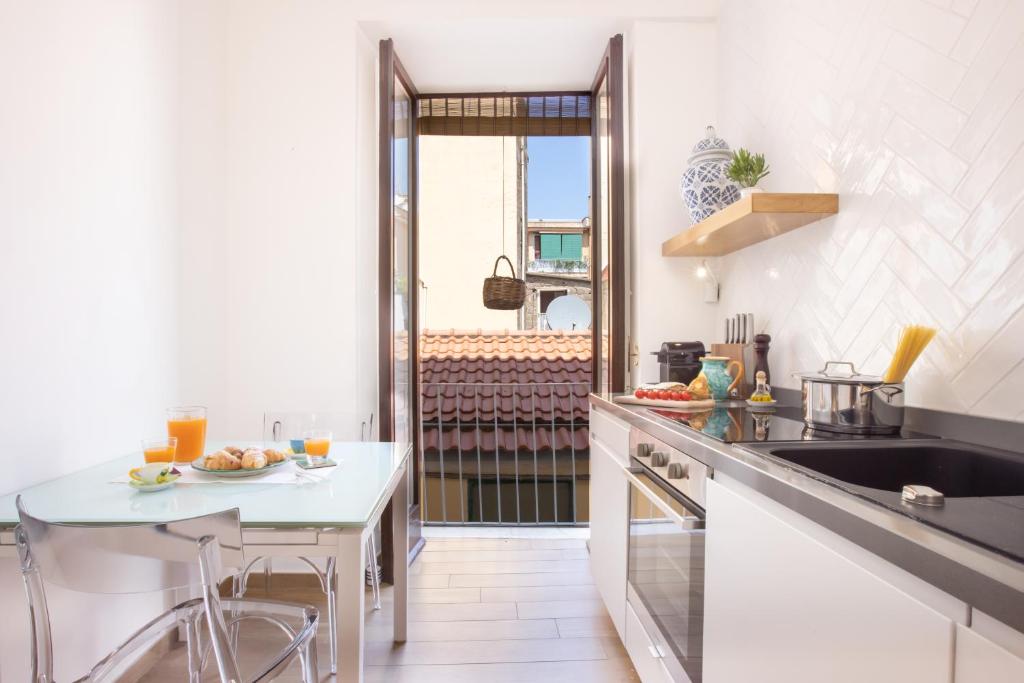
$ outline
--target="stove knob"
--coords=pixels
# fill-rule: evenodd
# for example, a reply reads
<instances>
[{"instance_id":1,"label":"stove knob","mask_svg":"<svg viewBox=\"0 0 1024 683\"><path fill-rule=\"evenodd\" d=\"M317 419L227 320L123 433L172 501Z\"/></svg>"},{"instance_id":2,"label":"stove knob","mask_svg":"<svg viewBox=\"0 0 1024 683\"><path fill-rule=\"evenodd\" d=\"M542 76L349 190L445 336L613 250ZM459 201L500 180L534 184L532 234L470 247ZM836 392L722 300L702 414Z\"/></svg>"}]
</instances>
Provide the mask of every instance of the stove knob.
<instances>
[{"instance_id":1,"label":"stove knob","mask_svg":"<svg viewBox=\"0 0 1024 683\"><path fill-rule=\"evenodd\" d=\"M680 479L687 478L687 469L682 463L669 463L668 468L667 475L669 479Z\"/></svg>"},{"instance_id":2,"label":"stove knob","mask_svg":"<svg viewBox=\"0 0 1024 683\"><path fill-rule=\"evenodd\" d=\"M649 457L653 450L654 446L650 443L637 443L637 457Z\"/></svg>"},{"instance_id":3,"label":"stove knob","mask_svg":"<svg viewBox=\"0 0 1024 683\"><path fill-rule=\"evenodd\" d=\"M663 467L667 465L669 461L667 454L662 452L654 452L651 456L651 465L654 467Z\"/></svg>"}]
</instances>

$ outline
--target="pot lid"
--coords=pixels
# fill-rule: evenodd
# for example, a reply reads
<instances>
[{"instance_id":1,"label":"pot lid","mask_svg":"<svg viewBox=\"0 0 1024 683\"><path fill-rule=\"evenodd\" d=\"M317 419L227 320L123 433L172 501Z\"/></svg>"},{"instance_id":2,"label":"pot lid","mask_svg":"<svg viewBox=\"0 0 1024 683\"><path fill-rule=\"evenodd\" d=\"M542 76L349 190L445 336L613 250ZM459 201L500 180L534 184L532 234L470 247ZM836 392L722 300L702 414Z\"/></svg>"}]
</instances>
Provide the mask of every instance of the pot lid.
<instances>
[{"instance_id":1,"label":"pot lid","mask_svg":"<svg viewBox=\"0 0 1024 683\"><path fill-rule=\"evenodd\" d=\"M880 376L858 373L852 362L838 361L828 361L820 371L795 373L795 376L803 380L817 381L830 383L867 385L881 385L885 383Z\"/></svg>"}]
</instances>

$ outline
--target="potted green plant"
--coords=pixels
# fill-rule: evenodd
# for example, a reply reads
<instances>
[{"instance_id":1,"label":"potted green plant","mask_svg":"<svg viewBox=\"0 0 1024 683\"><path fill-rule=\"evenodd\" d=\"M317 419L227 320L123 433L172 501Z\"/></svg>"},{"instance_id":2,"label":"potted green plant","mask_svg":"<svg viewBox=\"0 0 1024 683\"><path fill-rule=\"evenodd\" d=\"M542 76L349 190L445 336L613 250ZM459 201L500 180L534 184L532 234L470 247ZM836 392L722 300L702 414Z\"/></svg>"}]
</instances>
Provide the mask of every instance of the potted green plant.
<instances>
[{"instance_id":1,"label":"potted green plant","mask_svg":"<svg viewBox=\"0 0 1024 683\"><path fill-rule=\"evenodd\" d=\"M738 148L733 154L726 172L729 179L737 183L741 188L741 196L747 196L752 193L763 191L756 185L771 172L766 162L763 154L752 154L744 148Z\"/></svg>"}]
</instances>

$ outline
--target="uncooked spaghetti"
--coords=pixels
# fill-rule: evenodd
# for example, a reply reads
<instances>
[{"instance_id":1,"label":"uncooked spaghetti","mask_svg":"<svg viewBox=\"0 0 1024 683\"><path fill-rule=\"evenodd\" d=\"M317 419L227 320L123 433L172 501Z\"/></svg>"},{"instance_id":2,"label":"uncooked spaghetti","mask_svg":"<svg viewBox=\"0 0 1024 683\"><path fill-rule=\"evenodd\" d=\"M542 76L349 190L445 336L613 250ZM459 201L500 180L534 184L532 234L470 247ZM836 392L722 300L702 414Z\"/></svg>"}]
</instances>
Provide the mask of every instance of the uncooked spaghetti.
<instances>
[{"instance_id":1,"label":"uncooked spaghetti","mask_svg":"<svg viewBox=\"0 0 1024 683\"><path fill-rule=\"evenodd\" d=\"M901 332L900 339L892 360L883 377L884 381L888 383L902 383L909 371L919 356L936 334L936 329L918 325L907 325Z\"/></svg>"}]
</instances>

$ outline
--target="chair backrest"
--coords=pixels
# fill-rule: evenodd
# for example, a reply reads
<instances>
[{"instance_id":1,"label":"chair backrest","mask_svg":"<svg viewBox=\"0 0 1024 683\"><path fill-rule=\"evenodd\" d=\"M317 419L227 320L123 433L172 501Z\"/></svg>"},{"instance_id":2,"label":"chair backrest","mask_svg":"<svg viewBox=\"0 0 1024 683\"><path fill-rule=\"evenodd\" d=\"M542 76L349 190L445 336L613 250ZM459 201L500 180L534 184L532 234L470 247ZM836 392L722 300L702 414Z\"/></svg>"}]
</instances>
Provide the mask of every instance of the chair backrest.
<instances>
[{"instance_id":1,"label":"chair backrest","mask_svg":"<svg viewBox=\"0 0 1024 683\"><path fill-rule=\"evenodd\" d=\"M283 442L301 438L305 431L313 429L324 429L331 430L335 441L364 441L367 428L354 413L331 411L308 412L294 411L269 411L264 414L263 438L268 441Z\"/></svg>"},{"instance_id":2,"label":"chair backrest","mask_svg":"<svg viewBox=\"0 0 1024 683\"><path fill-rule=\"evenodd\" d=\"M192 518L156 524L109 526L70 525L48 522L34 517L26 511L19 495L17 501L20 523L17 537L23 570L34 569L43 580L79 592L107 594L131 594L203 586L199 565L199 539L213 536L219 547L220 563L230 567L243 567L241 532L238 509L233 509Z\"/></svg>"},{"instance_id":3,"label":"chair backrest","mask_svg":"<svg viewBox=\"0 0 1024 683\"><path fill-rule=\"evenodd\" d=\"M166 523L111 526L69 525L45 521L28 514L19 495L16 500L20 521L15 533L32 624L32 681L42 683L53 681L53 652L52 635L44 582L50 582L75 591L105 594L128 594L201 587L209 626L219 639L214 646L222 680L239 680L234 654L225 647L225 628L217 591L224 564L240 570L243 565L241 531L238 508Z\"/></svg>"}]
</instances>

